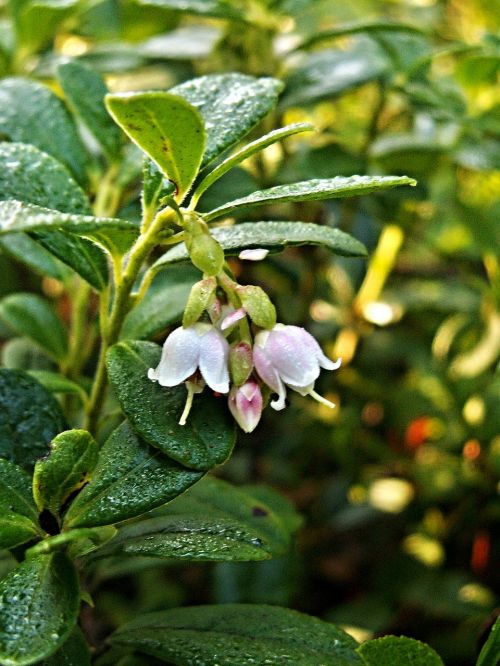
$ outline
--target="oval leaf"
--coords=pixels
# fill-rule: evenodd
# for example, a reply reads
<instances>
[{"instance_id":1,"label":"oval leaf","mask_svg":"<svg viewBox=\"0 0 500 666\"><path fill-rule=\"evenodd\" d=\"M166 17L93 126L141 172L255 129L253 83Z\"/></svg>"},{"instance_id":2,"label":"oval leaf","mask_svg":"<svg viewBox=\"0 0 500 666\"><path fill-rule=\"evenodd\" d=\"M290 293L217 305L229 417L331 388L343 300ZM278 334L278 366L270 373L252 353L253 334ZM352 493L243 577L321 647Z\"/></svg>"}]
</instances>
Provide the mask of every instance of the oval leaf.
<instances>
[{"instance_id":1,"label":"oval leaf","mask_svg":"<svg viewBox=\"0 0 500 666\"><path fill-rule=\"evenodd\" d=\"M77 527L103 525L114 523L139 515L171 500L201 478L201 473L186 469L164 456L144 442L137 436L128 423L125 422L113 432L102 448L91 482L87 485L72 503L65 517L64 524L70 527Z\"/></svg>"},{"instance_id":2,"label":"oval leaf","mask_svg":"<svg viewBox=\"0 0 500 666\"><path fill-rule=\"evenodd\" d=\"M77 573L71 561L62 552L49 555L42 555L27 559L0 581L0 662L12 666L21 666L34 663L52 654L63 644L76 623L80 600L80 594Z\"/></svg>"},{"instance_id":3,"label":"oval leaf","mask_svg":"<svg viewBox=\"0 0 500 666\"><path fill-rule=\"evenodd\" d=\"M17 463L27 470L31 471L37 458L47 454L50 441L60 432L66 429L66 423L59 404L49 391L26 373L19 370L0 369L0 456Z\"/></svg>"},{"instance_id":4,"label":"oval leaf","mask_svg":"<svg viewBox=\"0 0 500 666\"><path fill-rule=\"evenodd\" d=\"M186 425L182 426L177 423L182 413L187 393L184 386L166 388L148 379L147 372L158 365L161 353L160 347L152 343L137 341L126 341L115 345L107 352L108 373L123 410L138 433L150 444L180 463L197 470L204 471L224 462L231 453L235 438L234 427L229 415L224 398L215 398L209 395L207 390L201 395L196 397L194 405Z\"/></svg>"},{"instance_id":5,"label":"oval leaf","mask_svg":"<svg viewBox=\"0 0 500 666\"><path fill-rule=\"evenodd\" d=\"M8 296L0 301L0 319L19 335L28 337L56 360L61 360L65 358L68 348L67 333L61 321L47 301L42 297L35 294L23 293L16 293Z\"/></svg>"},{"instance_id":6,"label":"oval leaf","mask_svg":"<svg viewBox=\"0 0 500 666\"><path fill-rule=\"evenodd\" d=\"M329 179L317 179L299 182L288 185L280 185L265 190L257 191L248 196L229 202L204 215L204 219L208 222L224 216L228 216L242 209L269 204L274 204L292 201L318 200L365 195L373 192L387 189L402 185L415 185L416 181L406 176L356 176L340 177Z\"/></svg>"},{"instance_id":7,"label":"oval leaf","mask_svg":"<svg viewBox=\"0 0 500 666\"><path fill-rule=\"evenodd\" d=\"M257 78L243 74L230 73L226 74L214 74L192 79L171 89L170 93L181 96L199 111L204 121L207 138L206 147L201 166L205 166L244 136L265 116L275 107L283 85L280 81L270 78Z\"/></svg>"},{"instance_id":8,"label":"oval leaf","mask_svg":"<svg viewBox=\"0 0 500 666\"><path fill-rule=\"evenodd\" d=\"M367 666L380 666L382 663L385 666L445 666L437 653L427 645L417 640L405 637L385 636L384 637L366 642L357 649L358 654L362 657L363 663Z\"/></svg>"},{"instance_id":9,"label":"oval leaf","mask_svg":"<svg viewBox=\"0 0 500 666\"><path fill-rule=\"evenodd\" d=\"M194 180L200 166L205 144L205 134L202 119L197 110L184 100L172 94L160 92L107 95L106 100L107 108L117 123L134 142L155 162L166 177L176 185L176 199L181 202Z\"/></svg>"},{"instance_id":10,"label":"oval leaf","mask_svg":"<svg viewBox=\"0 0 500 666\"><path fill-rule=\"evenodd\" d=\"M71 274L68 268L59 260L47 250L27 235L22 233L13 233L0 237L0 248L4 252L40 275L52 277L58 280L63 281Z\"/></svg>"},{"instance_id":11,"label":"oval leaf","mask_svg":"<svg viewBox=\"0 0 500 666\"><path fill-rule=\"evenodd\" d=\"M355 664L361 666L362 662L355 652L357 642L332 624L292 610L275 606L238 604L189 607L147 614L123 626L110 637L113 644L129 647L180 666L192 663L199 663L205 666L249 666L253 664L268 664L272 666L280 666L285 663L306 666L347 666Z\"/></svg>"},{"instance_id":12,"label":"oval leaf","mask_svg":"<svg viewBox=\"0 0 500 666\"><path fill-rule=\"evenodd\" d=\"M0 516L0 548L13 548L26 542L31 540L37 536L42 536L39 527L28 518L19 514L13 513L2 513Z\"/></svg>"},{"instance_id":13,"label":"oval leaf","mask_svg":"<svg viewBox=\"0 0 500 666\"><path fill-rule=\"evenodd\" d=\"M72 430L61 433L51 441L49 456L36 462L33 479L33 496L40 512L47 508L53 515L58 515L62 506L71 494L88 482L91 473L97 463L98 451L98 445L90 434L84 430Z\"/></svg>"},{"instance_id":14,"label":"oval leaf","mask_svg":"<svg viewBox=\"0 0 500 666\"><path fill-rule=\"evenodd\" d=\"M22 515L29 518L35 522L38 516L32 495L30 476L20 467L8 460L0 458L0 509L2 513L14 513Z\"/></svg>"}]
</instances>

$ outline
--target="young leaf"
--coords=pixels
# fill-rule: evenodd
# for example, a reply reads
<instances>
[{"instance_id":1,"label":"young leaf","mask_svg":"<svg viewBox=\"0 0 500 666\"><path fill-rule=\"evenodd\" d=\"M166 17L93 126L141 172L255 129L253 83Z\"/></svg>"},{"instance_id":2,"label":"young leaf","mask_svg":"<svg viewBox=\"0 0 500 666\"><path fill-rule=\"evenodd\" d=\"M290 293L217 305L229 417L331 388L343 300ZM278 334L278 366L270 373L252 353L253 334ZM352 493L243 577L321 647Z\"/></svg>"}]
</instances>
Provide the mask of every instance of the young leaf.
<instances>
[{"instance_id":1,"label":"young leaf","mask_svg":"<svg viewBox=\"0 0 500 666\"><path fill-rule=\"evenodd\" d=\"M270 78L255 78L244 74L228 73L203 76L183 83L171 89L170 93L181 96L197 109L203 118L207 135L207 143L201 166L204 167L245 135L270 111L275 107L283 85L280 81Z\"/></svg>"},{"instance_id":2,"label":"young leaf","mask_svg":"<svg viewBox=\"0 0 500 666\"><path fill-rule=\"evenodd\" d=\"M500 617L497 617L496 621L491 630L486 642L483 646L479 655L476 666L497 666L500 659Z\"/></svg>"},{"instance_id":3,"label":"young leaf","mask_svg":"<svg viewBox=\"0 0 500 666\"><path fill-rule=\"evenodd\" d=\"M363 663L367 666L380 666L382 663L385 666L403 666L406 664L413 666L445 666L437 653L427 645L417 640L405 637L385 636L384 637L368 641L364 643L357 649L357 653L362 657Z\"/></svg>"},{"instance_id":4,"label":"young leaf","mask_svg":"<svg viewBox=\"0 0 500 666\"><path fill-rule=\"evenodd\" d=\"M156 344L138 341L125 341L115 345L109 350L107 360L109 376L123 410L138 433L150 444L180 463L200 471L205 471L224 462L230 454L234 444L234 428L223 398L214 398L206 391L197 397L186 425L182 426L178 422L182 413L187 394L184 386L165 388L147 378L148 368L155 368L159 362L162 349Z\"/></svg>"},{"instance_id":5,"label":"young leaf","mask_svg":"<svg viewBox=\"0 0 500 666\"><path fill-rule=\"evenodd\" d=\"M275 606L239 604L216 605L180 608L143 615L124 625L112 635L111 642L116 645L129 647L180 666L191 663L199 663L205 666L247 666L251 664L283 664L284 654L287 663L305 666L362 666L362 662L355 651L357 644L355 640L332 624L292 610Z\"/></svg>"},{"instance_id":6,"label":"young leaf","mask_svg":"<svg viewBox=\"0 0 500 666\"><path fill-rule=\"evenodd\" d=\"M283 554L289 548L290 536L281 518L264 503L225 482L212 478L206 478L167 506L156 512L154 517L123 526L116 537L97 557L105 557L120 554L200 561L239 561L262 560Z\"/></svg>"},{"instance_id":7,"label":"young leaf","mask_svg":"<svg viewBox=\"0 0 500 666\"><path fill-rule=\"evenodd\" d=\"M86 430L71 430L60 434L52 440L50 447L50 455L36 462L33 479L33 496L40 512L47 508L53 515L58 515L67 498L75 491L81 488L90 479L90 475L97 462L98 446L92 436Z\"/></svg>"},{"instance_id":8,"label":"young leaf","mask_svg":"<svg viewBox=\"0 0 500 666\"><path fill-rule=\"evenodd\" d=\"M41 531L38 525L28 518L22 515L14 513L2 513L0 516L0 548L5 549L13 548L42 535Z\"/></svg>"},{"instance_id":9,"label":"young leaf","mask_svg":"<svg viewBox=\"0 0 500 666\"><path fill-rule=\"evenodd\" d=\"M174 268L159 274L152 282L142 301L127 314L121 332L121 339L147 339L159 334L172 324L180 321L192 286L200 277L200 272L193 268L184 266Z\"/></svg>"},{"instance_id":10,"label":"young leaf","mask_svg":"<svg viewBox=\"0 0 500 666\"><path fill-rule=\"evenodd\" d=\"M309 123L295 123L273 131L248 144L223 161L205 177L197 187L193 196L198 200L204 192L220 178L231 169L252 155L264 149L264 148L285 138L301 132L310 131L314 130L314 126Z\"/></svg>"},{"instance_id":11,"label":"young leaf","mask_svg":"<svg viewBox=\"0 0 500 666\"><path fill-rule=\"evenodd\" d=\"M91 666L91 657L89 648L81 630L76 626L71 634L64 644L50 657L39 664L39 666Z\"/></svg>"},{"instance_id":12,"label":"young leaf","mask_svg":"<svg viewBox=\"0 0 500 666\"><path fill-rule=\"evenodd\" d=\"M68 348L67 333L61 321L47 301L39 295L26 293L13 293L0 301L0 319L19 335L27 337L36 343L55 360L61 360L65 358Z\"/></svg>"},{"instance_id":13,"label":"young leaf","mask_svg":"<svg viewBox=\"0 0 500 666\"><path fill-rule=\"evenodd\" d=\"M166 177L176 185L175 199L181 203L197 175L203 154L205 142L205 134L202 119L197 110L178 96L163 92L147 92L142 93L106 95L106 107L117 123L136 144L155 162Z\"/></svg>"},{"instance_id":14,"label":"young leaf","mask_svg":"<svg viewBox=\"0 0 500 666\"><path fill-rule=\"evenodd\" d=\"M209 222L221 217L230 215L243 209L256 206L294 201L318 200L336 198L358 196L402 185L415 185L416 181L406 176L356 176L340 177L329 179L316 179L285 185L280 185L264 190L257 191L246 197L231 201L204 215L204 219Z\"/></svg>"},{"instance_id":15,"label":"young leaf","mask_svg":"<svg viewBox=\"0 0 500 666\"><path fill-rule=\"evenodd\" d=\"M1 513L13 513L21 515L28 518L33 522L37 522L38 514L33 499L31 489L31 478L23 469L7 459L0 458L0 509Z\"/></svg>"},{"instance_id":16,"label":"young leaf","mask_svg":"<svg viewBox=\"0 0 500 666\"><path fill-rule=\"evenodd\" d=\"M0 662L12 666L21 666L32 664L53 654L65 641L75 625L80 601L80 593L77 573L71 561L62 552L49 555L41 555L27 559L0 581Z\"/></svg>"},{"instance_id":17,"label":"young leaf","mask_svg":"<svg viewBox=\"0 0 500 666\"><path fill-rule=\"evenodd\" d=\"M31 472L37 458L47 454L50 441L60 432L66 429L66 423L59 404L49 391L26 373L19 370L0 369L0 456L9 459Z\"/></svg>"},{"instance_id":18,"label":"young leaf","mask_svg":"<svg viewBox=\"0 0 500 666\"><path fill-rule=\"evenodd\" d=\"M87 128L99 144L110 161L116 160L120 152L121 146L121 137L119 129L112 121L104 106L104 98L108 91L106 84L98 72L76 60L59 65L57 72L58 78L68 103L73 111Z\"/></svg>"},{"instance_id":19,"label":"young leaf","mask_svg":"<svg viewBox=\"0 0 500 666\"><path fill-rule=\"evenodd\" d=\"M31 144L54 157L68 167L78 182L85 182L86 176L87 155L72 120L61 101L46 86L31 80L13 76L0 82L0 135L13 141Z\"/></svg>"},{"instance_id":20,"label":"young leaf","mask_svg":"<svg viewBox=\"0 0 500 666\"><path fill-rule=\"evenodd\" d=\"M77 527L103 525L114 523L139 515L171 500L201 478L202 474L182 467L148 445L137 436L128 423L126 421L113 432L100 451L98 462L90 482L70 505L64 520L65 527Z\"/></svg>"}]
</instances>

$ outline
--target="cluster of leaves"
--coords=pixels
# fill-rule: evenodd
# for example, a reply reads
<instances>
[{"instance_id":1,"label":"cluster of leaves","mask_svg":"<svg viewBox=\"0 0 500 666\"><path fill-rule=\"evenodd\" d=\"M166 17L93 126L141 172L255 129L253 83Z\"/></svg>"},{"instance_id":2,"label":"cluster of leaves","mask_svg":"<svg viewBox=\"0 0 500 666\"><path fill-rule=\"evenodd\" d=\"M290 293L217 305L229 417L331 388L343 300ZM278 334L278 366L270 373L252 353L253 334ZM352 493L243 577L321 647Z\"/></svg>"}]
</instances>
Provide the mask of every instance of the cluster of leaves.
<instances>
[{"instance_id":1,"label":"cluster of leaves","mask_svg":"<svg viewBox=\"0 0 500 666\"><path fill-rule=\"evenodd\" d=\"M333 624L269 604L291 605L366 633L407 633L430 642L456 665L475 661L473 641L494 605L499 446L497 355L500 287L493 189L498 179L498 107L490 94L499 61L498 43L489 35L473 46L438 32L435 13L370 21L307 1L142 0L111 2L10 0L0 42L0 59L6 78L0 82L0 228L2 359L0 374L0 547L6 549L0 592L0 664L90 664L89 639L97 646L96 664L190 663L405 664L440 665L437 652L413 639L388 637L359 643ZM181 230L152 234L158 209L170 201L197 208L208 225L231 216L238 224L212 228L227 256L255 247L277 253L242 276L270 287L285 322L306 323L311 315L332 356L342 355L346 368L338 374L338 416L311 407L265 423L220 471L239 488L206 473L230 457L236 438L224 404L214 396L201 395L186 427L177 424L185 389L165 389L147 380L147 369L157 365L166 330L180 321L191 287L201 274L191 266ZM173 563L188 575L192 568L182 562L217 562L211 579L198 567L202 592L189 600L198 605L179 609L188 589L168 575ZM299 553L289 553L292 536L301 522L291 505L268 487L254 484L263 480L287 489L309 515ZM108 629L81 615L86 637L76 625L81 599L91 604L90 591L112 632L105 651L100 640ZM135 572L136 606L153 613L128 612L112 581ZM477 666L495 666L499 655L498 622L478 658ZM103 75L113 76L115 89L169 88L169 92L109 96ZM406 174L419 180L418 188L387 189L414 182L406 176L362 176L358 173ZM366 271L361 261L365 243L374 253ZM261 130L242 148L240 142L262 120ZM108 604L102 583L115 593ZM128 144L109 114L133 141ZM289 33L291 18L301 30ZM114 390L106 395L106 374ZM309 601L298 601L301 587Z\"/></svg>"}]
</instances>

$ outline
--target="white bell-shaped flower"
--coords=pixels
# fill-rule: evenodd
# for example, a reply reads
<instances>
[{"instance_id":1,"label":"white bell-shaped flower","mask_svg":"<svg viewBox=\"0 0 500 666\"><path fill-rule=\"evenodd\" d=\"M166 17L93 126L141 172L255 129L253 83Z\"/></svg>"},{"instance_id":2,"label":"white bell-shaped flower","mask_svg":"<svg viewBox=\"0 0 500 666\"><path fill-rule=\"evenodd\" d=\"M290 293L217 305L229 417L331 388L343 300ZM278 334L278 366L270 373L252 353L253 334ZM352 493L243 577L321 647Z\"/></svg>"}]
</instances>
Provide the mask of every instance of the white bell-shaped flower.
<instances>
[{"instance_id":1,"label":"white bell-shaped flower","mask_svg":"<svg viewBox=\"0 0 500 666\"><path fill-rule=\"evenodd\" d=\"M278 399L270 403L276 411L285 408L286 386L298 392L302 395L310 395L322 403L334 408L334 404L317 394L314 390L314 384L320 373L320 367L330 370L338 369L341 363L340 359L334 362L325 356L316 340L303 328L289 325L277 324L269 331L261 331L255 337L255 342L253 351L255 368L262 381L266 384L278 395Z\"/></svg>"}]
</instances>

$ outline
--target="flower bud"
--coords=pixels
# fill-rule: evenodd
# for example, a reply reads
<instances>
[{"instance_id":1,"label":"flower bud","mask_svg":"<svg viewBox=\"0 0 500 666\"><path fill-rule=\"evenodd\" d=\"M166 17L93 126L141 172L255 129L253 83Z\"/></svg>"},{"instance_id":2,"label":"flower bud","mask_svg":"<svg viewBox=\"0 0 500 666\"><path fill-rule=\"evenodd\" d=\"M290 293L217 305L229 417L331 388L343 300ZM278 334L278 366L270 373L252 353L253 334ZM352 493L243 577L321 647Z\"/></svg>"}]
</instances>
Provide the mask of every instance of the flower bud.
<instances>
[{"instance_id":1,"label":"flower bud","mask_svg":"<svg viewBox=\"0 0 500 666\"><path fill-rule=\"evenodd\" d=\"M246 383L239 387L233 387L229 394L228 402L229 408L235 420L245 433L250 433L255 429L261 418L263 403L260 387L254 379L249 379Z\"/></svg>"},{"instance_id":2,"label":"flower bud","mask_svg":"<svg viewBox=\"0 0 500 666\"><path fill-rule=\"evenodd\" d=\"M208 227L202 218L193 213L186 213L184 217L185 231L185 243L191 259L192 263L204 273L210 276L214 276L220 273L223 267L225 258L223 249L220 245L210 233Z\"/></svg>"},{"instance_id":3,"label":"flower bud","mask_svg":"<svg viewBox=\"0 0 500 666\"><path fill-rule=\"evenodd\" d=\"M274 327L276 323L276 310L268 295L259 286L250 285L245 286L239 286L236 290L244 308L254 323L258 326L265 329L270 329Z\"/></svg>"},{"instance_id":4,"label":"flower bud","mask_svg":"<svg viewBox=\"0 0 500 666\"><path fill-rule=\"evenodd\" d=\"M185 328L195 323L209 306L214 298L217 285L216 281L214 277L209 277L194 284L191 290L184 312L182 324Z\"/></svg>"},{"instance_id":5,"label":"flower bud","mask_svg":"<svg viewBox=\"0 0 500 666\"><path fill-rule=\"evenodd\" d=\"M252 371L253 367L253 355L251 346L248 343L241 341L231 347L229 353L229 369L231 378L234 385L239 386L245 383Z\"/></svg>"}]
</instances>

